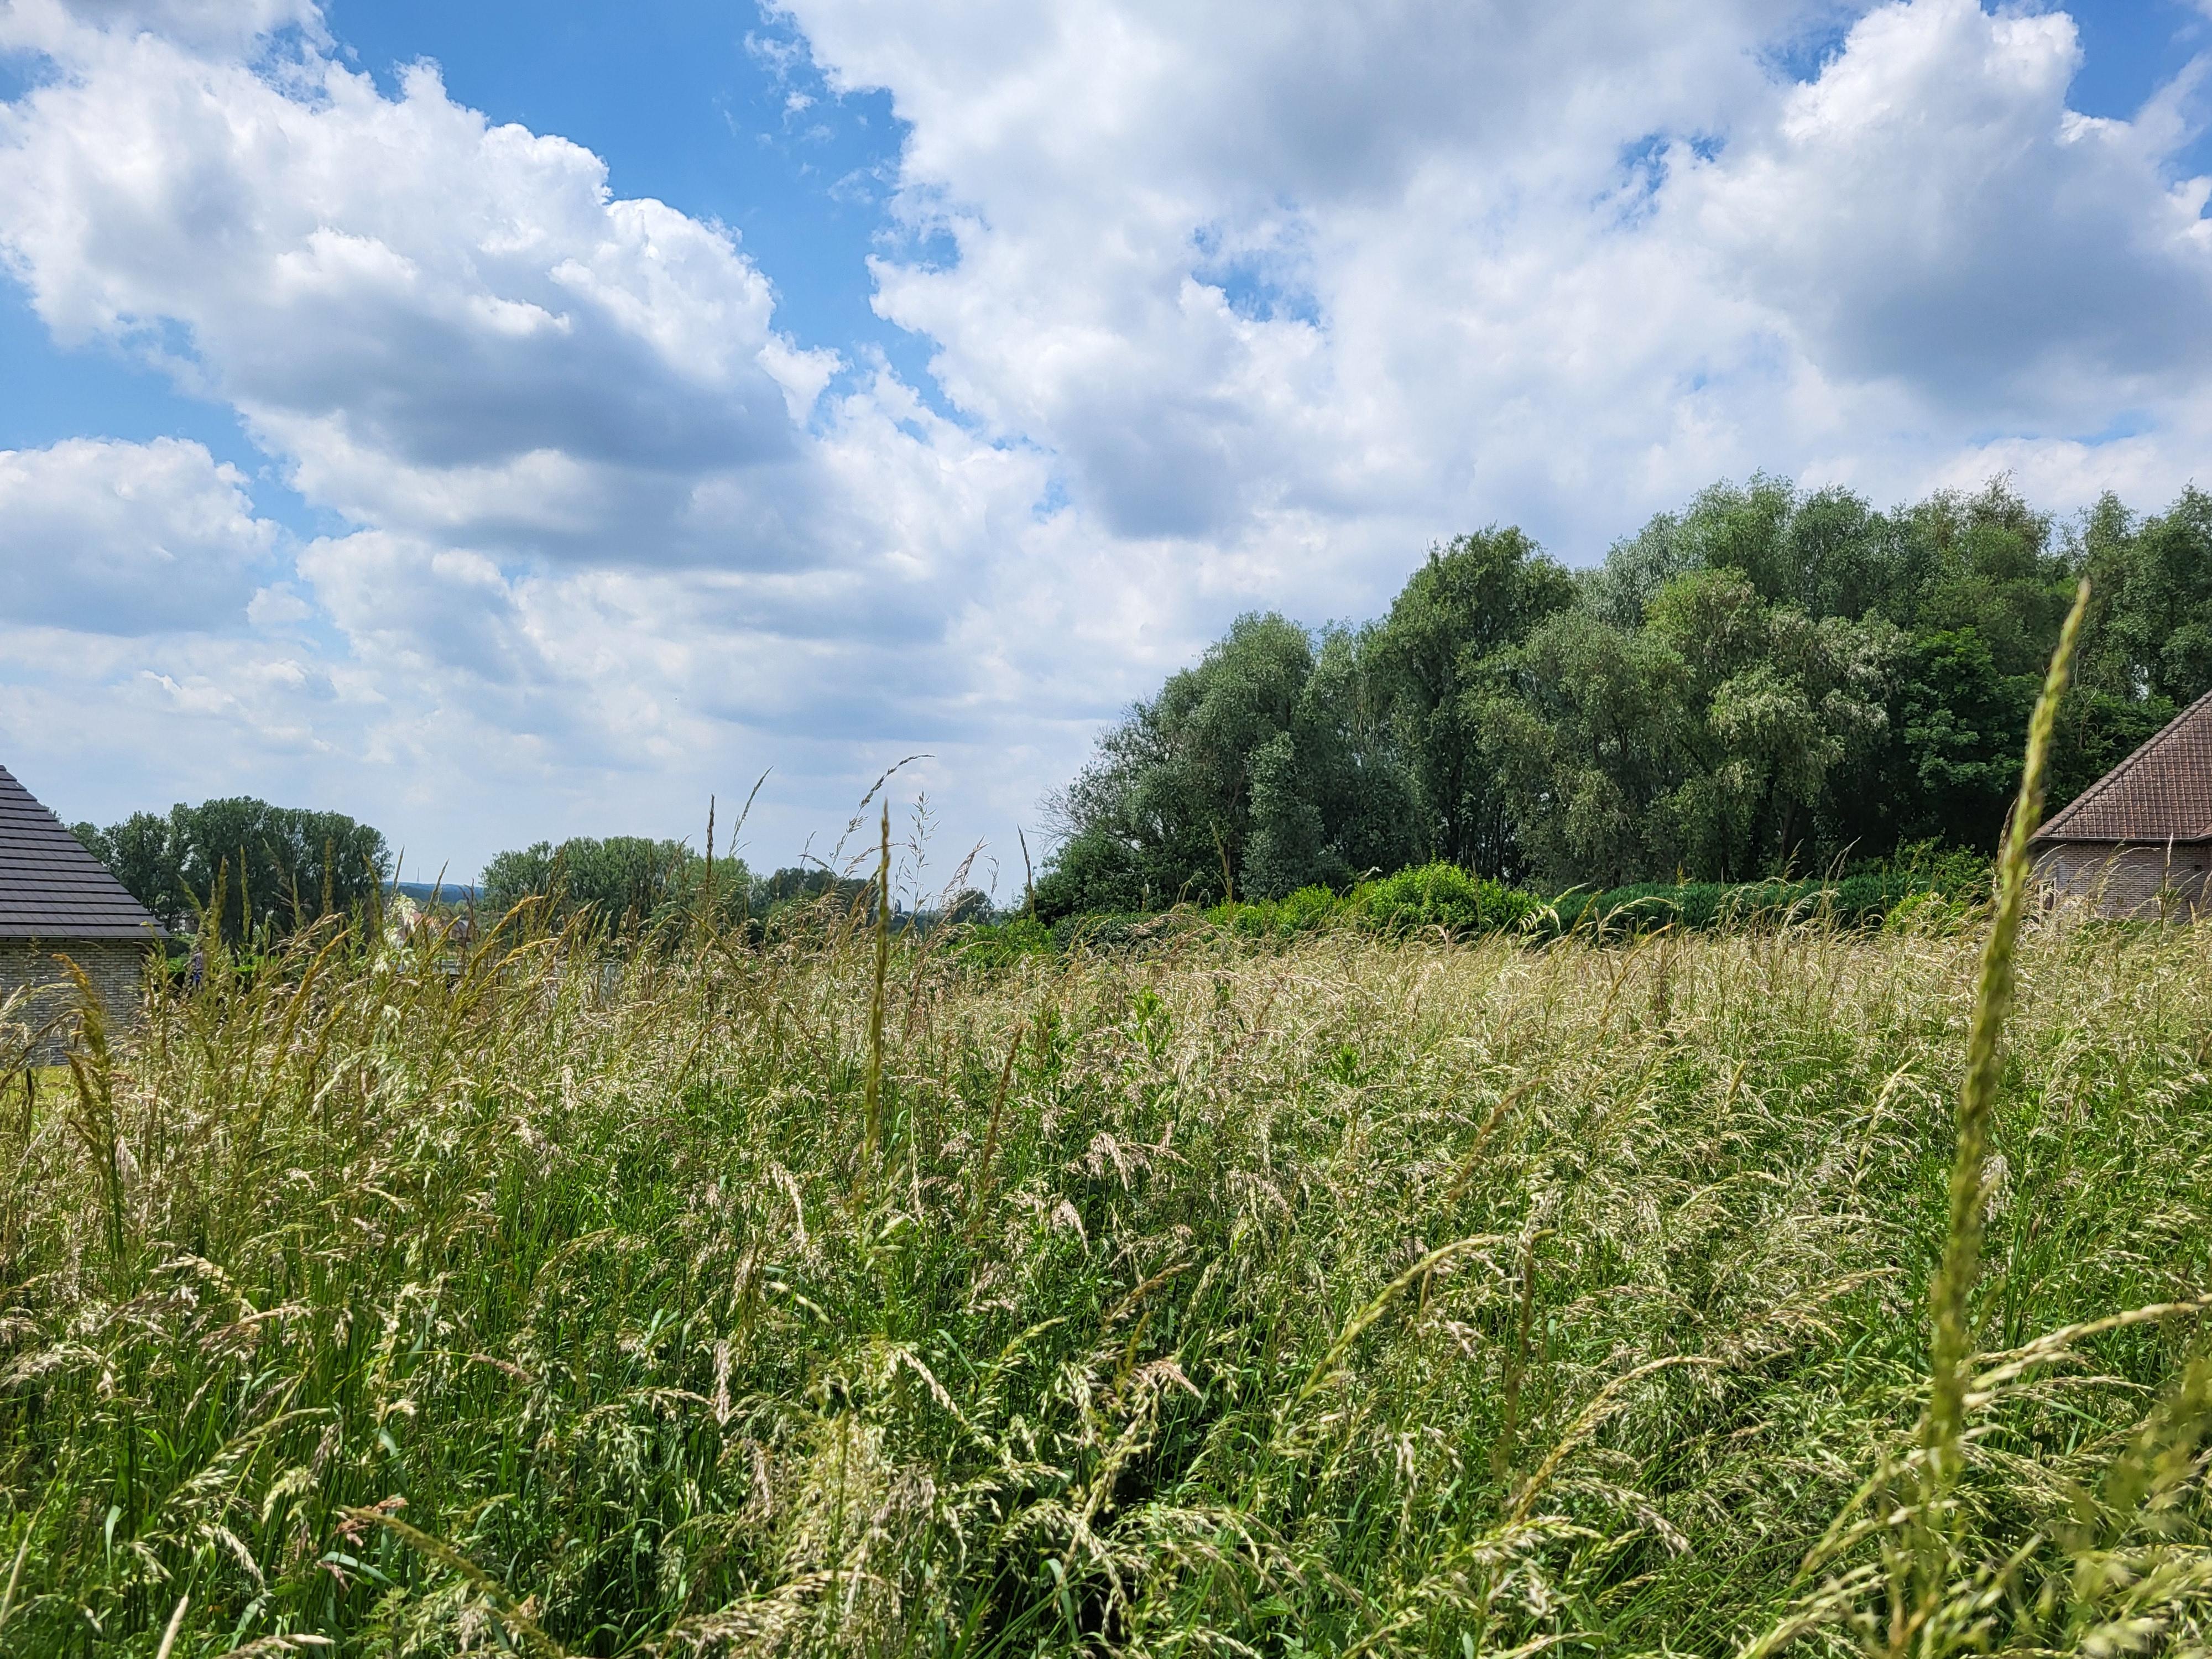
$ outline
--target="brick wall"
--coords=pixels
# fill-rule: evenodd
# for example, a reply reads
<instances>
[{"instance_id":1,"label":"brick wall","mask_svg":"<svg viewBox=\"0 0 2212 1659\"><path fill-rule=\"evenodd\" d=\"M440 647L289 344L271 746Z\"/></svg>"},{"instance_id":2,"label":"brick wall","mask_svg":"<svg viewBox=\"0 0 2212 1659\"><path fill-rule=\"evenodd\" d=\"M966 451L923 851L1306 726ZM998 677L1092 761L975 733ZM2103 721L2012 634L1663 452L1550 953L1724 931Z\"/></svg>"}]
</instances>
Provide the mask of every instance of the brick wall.
<instances>
[{"instance_id":1,"label":"brick wall","mask_svg":"<svg viewBox=\"0 0 2212 1659\"><path fill-rule=\"evenodd\" d=\"M2061 900L2087 904L2106 916L2155 919L2164 915L2184 920L2212 908L2206 889L2212 876L2212 845L2194 842L2159 845L2084 842L2057 844L2045 849L2036 860L2036 874Z\"/></svg>"},{"instance_id":2,"label":"brick wall","mask_svg":"<svg viewBox=\"0 0 2212 1659\"><path fill-rule=\"evenodd\" d=\"M139 1014L149 946L129 940L33 941L0 939L0 1003L27 987L30 993L0 1024L34 1029L55 1015L63 1016L32 1056L36 1064L56 1064L76 1028L76 993L64 965L54 958L64 954L87 974L99 996L112 1030L127 1027ZM11 1053L20 1031L0 1031L0 1056Z\"/></svg>"}]
</instances>

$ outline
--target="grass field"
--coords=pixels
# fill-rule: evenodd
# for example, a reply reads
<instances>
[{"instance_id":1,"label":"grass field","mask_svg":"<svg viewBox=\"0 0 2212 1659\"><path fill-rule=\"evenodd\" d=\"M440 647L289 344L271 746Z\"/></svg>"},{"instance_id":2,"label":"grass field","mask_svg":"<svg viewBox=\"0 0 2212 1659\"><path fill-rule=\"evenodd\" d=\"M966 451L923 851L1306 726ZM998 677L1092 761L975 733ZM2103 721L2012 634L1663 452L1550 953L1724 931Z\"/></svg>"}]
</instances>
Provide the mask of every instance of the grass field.
<instances>
[{"instance_id":1,"label":"grass field","mask_svg":"<svg viewBox=\"0 0 2212 1659\"><path fill-rule=\"evenodd\" d=\"M160 1005L151 1024L72 1085L0 1108L0 1565L12 1559L0 1630L8 1654L624 1652L1719 1652L1792 1638L1806 1650L2195 1650L2212 1587L2199 1443L2209 1403L2198 1313L2173 1308L2001 1361L2062 1327L2197 1298L2212 1282L2212 930L2032 927L1996 1105L1985 1265L1970 1295L1976 1374L1952 1471L1926 1450L1930 1276L1942 1250L1979 927L1747 930L1621 945L1178 939L1170 952L1033 957L983 972L950 949L892 948L878 997L874 935L830 927L753 945L707 940L608 983L537 945L515 956L349 952Z\"/></svg>"}]
</instances>

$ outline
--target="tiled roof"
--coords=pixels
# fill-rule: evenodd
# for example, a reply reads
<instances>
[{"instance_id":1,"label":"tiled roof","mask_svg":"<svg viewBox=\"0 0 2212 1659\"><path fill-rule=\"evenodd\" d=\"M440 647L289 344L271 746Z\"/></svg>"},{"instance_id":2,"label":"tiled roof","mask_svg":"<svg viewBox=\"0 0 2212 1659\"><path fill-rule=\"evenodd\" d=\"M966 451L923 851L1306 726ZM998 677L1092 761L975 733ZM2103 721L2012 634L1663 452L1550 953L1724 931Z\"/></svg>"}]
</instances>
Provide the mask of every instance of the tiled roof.
<instances>
[{"instance_id":1,"label":"tiled roof","mask_svg":"<svg viewBox=\"0 0 2212 1659\"><path fill-rule=\"evenodd\" d=\"M2212 693L2194 703L2046 823L2035 839L2039 842L2120 842L2159 843L2212 840Z\"/></svg>"},{"instance_id":2,"label":"tiled roof","mask_svg":"<svg viewBox=\"0 0 2212 1659\"><path fill-rule=\"evenodd\" d=\"M32 797L4 767L0 767L0 939L34 939L58 942L98 939L145 939L160 931L152 916L52 812Z\"/></svg>"}]
</instances>

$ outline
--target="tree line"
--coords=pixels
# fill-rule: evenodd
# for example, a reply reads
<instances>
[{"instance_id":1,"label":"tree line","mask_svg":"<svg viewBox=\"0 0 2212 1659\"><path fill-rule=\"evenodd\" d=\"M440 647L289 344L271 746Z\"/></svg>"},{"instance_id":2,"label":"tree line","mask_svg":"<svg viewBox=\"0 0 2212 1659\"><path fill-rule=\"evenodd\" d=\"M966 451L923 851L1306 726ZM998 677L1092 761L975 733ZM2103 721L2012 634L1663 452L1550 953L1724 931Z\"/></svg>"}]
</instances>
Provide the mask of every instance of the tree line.
<instances>
[{"instance_id":1,"label":"tree line","mask_svg":"<svg viewBox=\"0 0 2212 1659\"><path fill-rule=\"evenodd\" d=\"M741 860L724 857L710 862L700 851L678 840L621 836L605 838L573 837L556 844L542 841L520 849L503 851L487 863L477 886L478 913L495 921L530 900L544 925L559 928L586 911L607 925L629 931L660 927L712 911L726 921L744 919L752 909L756 881Z\"/></svg>"},{"instance_id":2,"label":"tree line","mask_svg":"<svg viewBox=\"0 0 2212 1659\"><path fill-rule=\"evenodd\" d=\"M392 877L392 858L382 832L341 813L276 806L248 796L174 805L166 815L142 811L112 826L75 823L72 833L172 933L196 934L217 925L227 945L282 939L326 915L354 913L381 903ZM682 841L619 835L538 842L495 855L471 890L458 883L447 890L445 904L490 925L520 910L530 925L557 929L581 919L625 934L666 933L708 918L726 927L809 902L866 903L872 884L819 866L790 866L757 876L738 858L707 856ZM988 898L971 890L945 907L948 919L968 919L988 912Z\"/></svg>"},{"instance_id":3,"label":"tree line","mask_svg":"<svg viewBox=\"0 0 2212 1659\"><path fill-rule=\"evenodd\" d=\"M1091 763L1047 804L1058 848L1036 890L1043 916L1156 908L1181 900L1270 899L1442 860L1498 881L1562 890L1674 880L1743 882L1881 858L1920 844L1988 851L2014 792L2035 690L2079 578L2092 578L2094 601L2054 759L2054 810L2212 687L2212 498L2191 487L2164 513L2141 517L2111 495L2069 523L2033 509L2004 479L1882 512L1857 493L1760 477L1717 484L1614 545L1595 568L1569 570L1516 528L1493 528L1433 548L1380 619L1311 629L1272 612L1251 614L1101 737Z\"/></svg>"},{"instance_id":4,"label":"tree line","mask_svg":"<svg viewBox=\"0 0 2212 1659\"><path fill-rule=\"evenodd\" d=\"M254 936L283 937L325 915L348 913L376 898L391 873L391 854L382 833L340 812L280 807L248 796L175 805L166 815L143 811L105 829L85 822L70 826L79 840L165 927L178 933L219 926L223 939L234 946Z\"/></svg>"},{"instance_id":5,"label":"tree line","mask_svg":"<svg viewBox=\"0 0 2212 1659\"><path fill-rule=\"evenodd\" d=\"M845 908L872 903L874 883L818 865L787 866L758 875L733 856L709 859L684 842L630 836L579 837L501 852L486 866L477 889L478 914L496 920L529 901L549 926L561 927L585 913L622 933L663 931L709 916L723 927L767 918L793 907L822 902ZM908 911L894 895L894 922L975 920L989 914L989 900L981 892L967 889L944 900L941 909Z\"/></svg>"},{"instance_id":6,"label":"tree line","mask_svg":"<svg viewBox=\"0 0 2212 1659\"><path fill-rule=\"evenodd\" d=\"M1712 487L1614 545L1595 568L1571 571L1516 528L1493 528L1433 548L1379 619L1310 629L1273 612L1251 614L1101 736L1091 763L1047 804L1057 845L1034 890L1041 919L1287 896L1443 861L1496 882L1563 890L1674 881L1743 883L1882 860L1906 848L1991 848L2014 788L2034 691L2077 580L2090 576L2094 597L2052 767L2055 811L2212 685L2212 496L2191 487L2164 512L2142 517L2111 495L2071 522L2033 509L2004 480L1882 511L1856 493L1762 477ZM75 833L173 931L218 919L227 941L282 933L380 899L392 863L382 834L348 817L231 797ZM527 899L555 927L586 910L617 928L656 928L710 908L726 924L825 897L863 902L864 882L799 866L762 875L673 840L613 836L502 851L482 872L474 902L493 918ZM949 910L986 915L982 895L962 894Z\"/></svg>"}]
</instances>

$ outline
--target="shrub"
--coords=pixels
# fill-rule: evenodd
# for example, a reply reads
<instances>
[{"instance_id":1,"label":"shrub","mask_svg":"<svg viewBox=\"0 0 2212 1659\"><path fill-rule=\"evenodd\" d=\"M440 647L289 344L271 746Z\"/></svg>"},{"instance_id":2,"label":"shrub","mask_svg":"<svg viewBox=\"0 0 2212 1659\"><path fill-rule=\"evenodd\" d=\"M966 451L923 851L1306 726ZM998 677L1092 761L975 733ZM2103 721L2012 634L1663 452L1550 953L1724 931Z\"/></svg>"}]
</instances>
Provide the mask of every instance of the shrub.
<instances>
[{"instance_id":1,"label":"shrub","mask_svg":"<svg viewBox=\"0 0 2212 1659\"><path fill-rule=\"evenodd\" d=\"M1078 912L1060 915L1047 927L1031 921L1018 946L996 929L982 929L966 953L973 962L998 961L1009 952L1154 945L1205 925L1240 939L1289 939L1343 923L1392 936L1434 930L1455 939L1507 930L1552 936L1577 932L1638 935L1665 927L1697 932L1819 917L1839 927L1860 928L1910 922L1916 927L1957 926L1988 896L1989 860L1973 854L1915 848L1899 859L1869 865L1838 880L1645 884L1546 899L1437 860L1362 884L1346 896L1322 885L1309 885L1279 901L1237 901L1195 910Z\"/></svg>"},{"instance_id":2,"label":"shrub","mask_svg":"<svg viewBox=\"0 0 2212 1659\"><path fill-rule=\"evenodd\" d=\"M1543 902L1534 895L1468 872L1452 864L1439 861L1407 869L1357 889L1352 900L1368 925L1389 934L1440 927L1448 935L1458 937L1518 927L1541 910Z\"/></svg>"},{"instance_id":3,"label":"shrub","mask_svg":"<svg viewBox=\"0 0 2212 1659\"><path fill-rule=\"evenodd\" d=\"M1746 884L1635 884L1591 894L1568 894L1553 901L1551 908L1557 930L1644 933L1666 927L1691 931L1818 915L1845 927L1880 926L1903 906L1918 912L1933 898L1950 912L1963 912L1988 895L1990 863L1978 855L1948 853L1926 860L1875 863L1835 881L1770 881Z\"/></svg>"},{"instance_id":4,"label":"shrub","mask_svg":"<svg viewBox=\"0 0 2212 1659\"><path fill-rule=\"evenodd\" d=\"M1243 939L1287 939L1322 930L1346 915L1346 900L1326 885L1310 884L1277 901L1243 901L1212 906L1205 914L1206 921L1218 928Z\"/></svg>"},{"instance_id":5,"label":"shrub","mask_svg":"<svg viewBox=\"0 0 2212 1659\"><path fill-rule=\"evenodd\" d=\"M1017 915L1001 922L970 924L969 935L956 947L957 957L967 966L988 971L1006 969L1029 957L1049 952L1054 946L1051 930L1042 922L1027 915Z\"/></svg>"}]
</instances>

